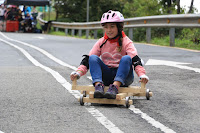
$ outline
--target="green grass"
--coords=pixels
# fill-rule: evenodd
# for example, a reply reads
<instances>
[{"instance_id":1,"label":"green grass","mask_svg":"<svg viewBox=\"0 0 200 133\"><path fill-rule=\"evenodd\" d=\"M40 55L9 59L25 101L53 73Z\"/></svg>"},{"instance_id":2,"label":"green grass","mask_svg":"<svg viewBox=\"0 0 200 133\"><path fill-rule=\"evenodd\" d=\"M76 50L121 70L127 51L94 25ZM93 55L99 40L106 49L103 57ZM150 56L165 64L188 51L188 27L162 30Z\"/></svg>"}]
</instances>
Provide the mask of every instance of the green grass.
<instances>
[{"instance_id":1,"label":"green grass","mask_svg":"<svg viewBox=\"0 0 200 133\"><path fill-rule=\"evenodd\" d=\"M48 12L47 11L46 13L45 11L43 20L48 21L50 20L48 19L52 20L56 20L56 12L50 12L50 13L50 17Z\"/></svg>"},{"instance_id":2,"label":"green grass","mask_svg":"<svg viewBox=\"0 0 200 133\"><path fill-rule=\"evenodd\" d=\"M55 32L57 31L51 31L47 34L54 35L65 36L65 32L59 31Z\"/></svg>"},{"instance_id":3,"label":"green grass","mask_svg":"<svg viewBox=\"0 0 200 133\"><path fill-rule=\"evenodd\" d=\"M176 40L175 38L175 47L190 49L195 50L200 50L200 44L196 44L194 43L190 40L183 39L183 40L177 38ZM162 46L169 46L169 42L170 42L169 36L161 38L153 38L151 41L151 43Z\"/></svg>"},{"instance_id":4,"label":"green grass","mask_svg":"<svg viewBox=\"0 0 200 133\"><path fill-rule=\"evenodd\" d=\"M192 40L187 40L175 39L175 47L190 49L195 50L200 50L200 44L196 44L191 41ZM158 38L153 38L151 41L152 44L154 44L162 46L169 46L169 35L168 37ZM65 33L66 32L60 31L52 31L48 33L52 35L66 36ZM73 37L80 38L79 36L74 36L68 35L68 37ZM86 35L83 35L81 38L84 39L86 39ZM89 36L88 40L89 39L94 39L94 37ZM141 43L145 43L143 40Z\"/></svg>"},{"instance_id":5,"label":"green grass","mask_svg":"<svg viewBox=\"0 0 200 133\"><path fill-rule=\"evenodd\" d=\"M66 36L65 33L66 32L60 31L55 31L51 30L48 34L53 35ZM84 35L80 37L76 35L74 36L72 36L68 34L67 36L70 37L74 37L79 38L86 39L86 35ZM89 36L88 39L94 39L94 37Z\"/></svg>"}]
</instances>

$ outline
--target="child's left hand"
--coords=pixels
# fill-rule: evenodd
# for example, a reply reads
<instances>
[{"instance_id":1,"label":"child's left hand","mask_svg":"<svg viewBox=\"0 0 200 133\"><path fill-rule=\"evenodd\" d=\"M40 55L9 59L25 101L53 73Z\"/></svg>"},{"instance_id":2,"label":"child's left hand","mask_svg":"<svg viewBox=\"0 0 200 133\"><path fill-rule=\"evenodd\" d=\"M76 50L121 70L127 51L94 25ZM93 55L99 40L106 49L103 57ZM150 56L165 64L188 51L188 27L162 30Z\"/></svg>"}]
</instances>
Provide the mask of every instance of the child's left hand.
<instances>
[{"instance_id":1,"label":"child's left hand","mask_svg":"<svg viewBox=\"0 0 200 133\"><path fill-rule=\"evenodd\" d=\"M148 76L144 75L143 75L141 76L140 77L140 81L138 82L142 82L146 84L146 82L147 84L149 80Z\"/></svg>"}]
</instances>

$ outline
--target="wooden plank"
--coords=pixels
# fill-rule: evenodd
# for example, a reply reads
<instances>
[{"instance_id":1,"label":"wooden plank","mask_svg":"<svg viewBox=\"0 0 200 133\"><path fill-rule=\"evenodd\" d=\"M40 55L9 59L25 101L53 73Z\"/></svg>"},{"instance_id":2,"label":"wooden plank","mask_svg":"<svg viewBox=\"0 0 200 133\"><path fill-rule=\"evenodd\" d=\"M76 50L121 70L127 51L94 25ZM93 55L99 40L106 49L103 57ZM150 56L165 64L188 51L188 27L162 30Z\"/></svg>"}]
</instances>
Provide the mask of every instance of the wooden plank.
<instances>
[{"instance_id":1,"label":"wooden plank","mask_svg":"<svg viewBox=\"0 0 200 133\"><path fill-rule=\"evenodd\" d=\"M116 95L116 100L121 100L125 98L128 94L129 93L120 93Z\"/></svg>"},{"instance_id":2,"label":"wooden plank","mask_svg":"<svg viewBox=\"0 0 200 133\"><path fill-rule=\"evenodd\" d=\"M133 94L133 96L139 96L137 97L145 96L146 98L146 92L144 93ZM149 92L149 96L152 97L153 96L153 92Z\"/></svg>"},{"instance_id":3,"label":"wooden plank","mask_svg":"<svg viewBox=\"0 0 200 133\"><path fill-rule=\"evenodd\" d=\"M149 92L149 96L152 97L153 96L153 92Z\"/></svg>"},{"instance_id":4,"label":"wooden plank","mask_svg":"<svg viewBox=\"0 0 200 133\"><path fill-rule=\"evenodd\" d=\"M137 86L132 86L128 87L119 87L119 93L137 93L146 92L146 90L145 89L141 89L141 87ZM72 85L72 90L76 90L91 91L95 91L94 86L77 86L73 87ZM108 90L108 86L107 86L104 88L104 92L106 92Z\"/></svg>"},{"instance_id":5,"label":"wooden plank","mask_svg":"<svg viewBox=\"0 0 200 133\"><path fill-rule=\"evenodd\" d=\"M90 99L94 99L94 92L92 91L89 92L89 97Z\"/></svg>"},{"instance_id":6,"label":"wooden plank","mask_svg":"<svg viewBox=\"0 0 200 133\"><path fill-rule=\"evenodd\" d=\"M84 103L92 103L107 104L112 104L125 105L126 101L125 99L119 100L113 99L99 98L90 99L89 97L84 97L83 100ZM133 101L131 100L129 100L129 104L132 105L133 103Z\"/></svg>"},{"instance_id":7,"label":"wooden plank","mask_svg":"<svg viewBox=\"0 0 200 133\"><path fill-rule=\"evenodd\" d=\"M95 91L94 86L75 86L73 87L72 85L72 90L77 90L90 91Z\"/></svg>"},{"instance_id":8,"label":"wooden plank","mask_svg":"<svg viewBox=\"0 0 200 133\"><path fill-rule=\"evenodd\" d=\"M134 96L138 96L139 97L146 96L146 93L138 93L133 95Z\"/></svg>"}]
</instances>

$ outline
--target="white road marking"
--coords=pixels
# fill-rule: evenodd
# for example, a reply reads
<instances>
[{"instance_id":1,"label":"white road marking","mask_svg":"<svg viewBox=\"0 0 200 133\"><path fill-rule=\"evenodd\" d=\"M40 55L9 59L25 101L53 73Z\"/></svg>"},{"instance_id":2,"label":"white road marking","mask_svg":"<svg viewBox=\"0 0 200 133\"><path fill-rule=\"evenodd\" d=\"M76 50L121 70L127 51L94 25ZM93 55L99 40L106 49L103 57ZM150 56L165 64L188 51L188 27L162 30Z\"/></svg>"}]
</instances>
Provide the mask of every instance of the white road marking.
<instances>
[{"instance_id":1,"label":"white road marking","mask_svg":"<svg viewBox=\"0 0 200 133\"><path fill-rule=\"evenodd\" d=\"M39 67L50 73L60 84L72 94L75 98L79 98L80 94L80 92L76 90L71 90L71 84L65 80L65 78L61 76L58 72L55 71L50 68L43 65L36 60L25 50L7 41L0 39L0 41L1 41L8 44L9 45L17 49L25 55L25 57L27 57L34 65ZM90 108L86 108L88 111L90 113L106 128L112 133L123 133L123 131L122 131L117 127L109 120L99 111L93 107L91 106Z\"/></svg>"},{"instance_id":2,"label":"white road marking","mask_svg":"<svg viewBox=\"0 0 200 133\"><path fill-rule=\"evenodd\" d=\"M158 121L157 121L149 116L145 113L144 113L139 109L134 107L136 106L132 105L131 105L129 109L135 113L135 114L140 115L140 116L154 127L158 128L159 129L165 133L174 133L176 132L171 129L165 126L161 123ZM0 31L0 34L4 36L6 38L13 41L21 43L25 45L33 48L39 51L43 54L50 58L51 59L59 64L70 68L74 70L78 69L77 68L68 64L67 64L64 62L58 59L49 53L44 50L32 45L16 40L12 39L9 38L2 33ZM93 108L95 107L90 106ZM98 120L96 117L95 118ZM89 79L91 79L90 77ZM69 89L68 91L70 91ZM105 122L104 124L106 124ZM111 131L110 129L109 131Z\"/></svg>"},{"instance_id":3,"label":"white road marking","mask_svg":"<svg viewBox=\"0 0 200 133\"><path fill-rule=\"evenodd\" d=\"M46 51L36 46L31 45L27 43L20 41L9 38L6 36L1 32L0 33L0 34L6 38L7 39L15 42L20 43L24 45L32 48L39 51L40 52L45 55L49 58L56 62L57 63L61 65L72 69L74 70L78 69L76 67L69 65L57 58L52 55Z\"/></svg>"},{"instance_id":4,"label":"white road marking","mask_svg":"<svg viewBox=\"0 0 200 133\"><path fill-rule=\"evenodd\" d=\"M146 64L147 65L161 65L170 66L182 69L190 70L200 73L200 69L198 68L194 68L186 66L182 66L186 64L192 64L190 63L185 63L179 62L169 61L163 60L149 59Z\"/></svg>"},{"instance_id":5,"label":"white road marking","mask_svg":"<svg viewBox=\"0 0 200 133\"><path fill-rule=\"evenodd\" d=\"M131 110L136 114L140 115L141 117L153 126L157 128L158 128L165 133L177 133L171 129L167 127L161 123L157 121L151 117L149 116L145 113L144 113L139 109L134 107L136 106L132 105L128 108Z\"/></svg>"},{"instance_id":6,"label":"white road marking","mask_svg":"<svg viewBox=\"0 0 200 133\"><path fill-rule=\"evenodd\" d=\"M38 36L34 37L35 38L40 39L44 39L44 37Z\"/></svg>"}]
</instances>

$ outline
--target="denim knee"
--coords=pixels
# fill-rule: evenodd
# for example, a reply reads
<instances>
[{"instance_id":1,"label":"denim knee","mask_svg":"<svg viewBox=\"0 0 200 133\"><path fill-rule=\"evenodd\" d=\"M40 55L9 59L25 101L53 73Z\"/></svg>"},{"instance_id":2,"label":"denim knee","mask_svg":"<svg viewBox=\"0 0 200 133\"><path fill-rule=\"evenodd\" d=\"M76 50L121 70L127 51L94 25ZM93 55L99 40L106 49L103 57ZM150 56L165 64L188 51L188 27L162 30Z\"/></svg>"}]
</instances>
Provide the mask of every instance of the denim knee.
<instances>
[{"instance_id":1,"label":"denim knee","mask_svg":"<svg viewBox=\"0 0 200 133\"><path fill-rule=\"evenodd\" d=\"M130 56L128 55L126 55L122 57L120 61L121 63L123 60L123 63L131 64L132 62L132 60Z\"/></svg>"},{"instance_id":2,"label":"denim knee","mask_svg":"<svg viewBox=\"0 0 200 133\"><path fill-rule=\"evenodd\" d=\"M100 58L96 55L90 55L89 58L89 62L93 62L98 60Z\"/></svg>"}]
</instances>

